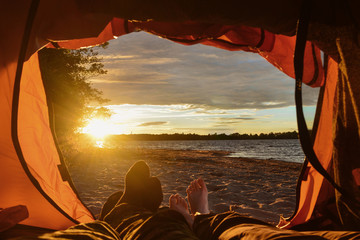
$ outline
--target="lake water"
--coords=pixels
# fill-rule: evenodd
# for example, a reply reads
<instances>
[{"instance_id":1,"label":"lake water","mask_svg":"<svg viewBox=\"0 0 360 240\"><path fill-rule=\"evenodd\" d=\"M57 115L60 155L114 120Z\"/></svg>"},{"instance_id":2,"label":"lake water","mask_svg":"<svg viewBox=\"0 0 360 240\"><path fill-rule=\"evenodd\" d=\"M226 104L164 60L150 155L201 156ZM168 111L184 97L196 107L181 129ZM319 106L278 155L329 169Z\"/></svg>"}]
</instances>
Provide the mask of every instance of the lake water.
<instances>
[{"instance_id":1,"label":"lake water","mask_svg":"<svg viewBox=\"0 0 360 240\"><path fill-rule=\"evenodd\" d=\"M265 140L198 140L176 141L135 141L119 142L117 147L126 148L138 148L161 149L184 150L206 150L227 151L231 152L230 157L241 157L261 159L269 159L293 162L303 162L304 156L298 139L267 139Z\"/></svg>"}]
</instances>

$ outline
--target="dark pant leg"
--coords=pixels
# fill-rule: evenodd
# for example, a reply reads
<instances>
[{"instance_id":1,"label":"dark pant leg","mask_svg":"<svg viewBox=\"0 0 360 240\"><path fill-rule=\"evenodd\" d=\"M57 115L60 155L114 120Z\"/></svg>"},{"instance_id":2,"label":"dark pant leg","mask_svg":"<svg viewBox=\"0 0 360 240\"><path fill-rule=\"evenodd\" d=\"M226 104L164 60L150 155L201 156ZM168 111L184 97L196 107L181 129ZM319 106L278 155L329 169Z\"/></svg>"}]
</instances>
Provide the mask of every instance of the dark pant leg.
<instances>
[{"instance_id":1,"label":"dark pant leg","mask_svg":"<svg viewBox=\"0 0 360 240\"><path fill-rule=\"evenodd\" d=\"M338 240L353 240L360 239L360 231L357 232L353 231L306 231L305 233L313 235L321 236L325 238L325 239Z\"/></svg>"},{"instance_id":2,"label":"dark pant leg","mask_svg":"<svg viewBox=\"0 0 360 240\"><path fill-rule=\"evenodd\" d=\"M279 229L269 224L259 220L243 216L241 214L234 212L228 212L219 214L199 215L195 217L194 225L193 229L195 234L202 240L215 240L219 239L224 240L233 240L240 239L244 240L255 239L264 239L271 240L286 239L293 240L297 239L302 240L308 240L327 239L320 236L307 234L290 230L285 230Z\"/></svg>"},{"instance_id":3,"label":"dark pant leg","mask_svg":"<svg viewBox=\"0 0 360 240\"><path fill-rule=\"evenodd\" d=\"M103 220L106 215L114 208L119 201L123 193L122 191L118 191L109 196L107 200L104 204L102 208L100 213L99 220Z\"/></svg>"},{"instance_id":4,"label":"dark pant leg","mask_svg":"<svg viewBox=\"0 0 360 240\"><path fill-rule=\"evenodd\" d=\"M193 228L194 233L201 239L218 239L222 233L231 228L238 225L246 223L258 224L267 226L271 227L271 225L265 222L255 219L247 217L235 212L227 212L216 214L197 215L195 218Z\"/></svg>"},{"instance_id":5,"label":"dark pant leg","mask_svg":"<svg viewBox=\"0 0 360 240\"><path fill-rule=\"evenodd\" d=\"M121 239L128 240L136 239L137 240L159 240L163 239L172 240L198 240L188 225L184 217L179 213L167 208L161 209L156 212L154 212L125 203L122 203L113 208L111 212L104 217L104 221L110 224L120 235Z\"/></svg>"},{"instance_id":6,"label":"dark pant leg","mask_svg":"<svg viewBox=\"0 0 360 240\"><path fill-rule=\"evenodd\" d=\"M65 240L100 240L98 239L107 240L121 240L117 232L112 228L106 222L100 221L96 221L88 223L84 223L73 226L65 230L58 231L41 235L36 237L32 236L21 237L21 239L26 239L31 240L40 239L44 240L45 239L54 240L58 239ZM19 237L15 239L20 239Z\"/></svg>"}]
</instances>

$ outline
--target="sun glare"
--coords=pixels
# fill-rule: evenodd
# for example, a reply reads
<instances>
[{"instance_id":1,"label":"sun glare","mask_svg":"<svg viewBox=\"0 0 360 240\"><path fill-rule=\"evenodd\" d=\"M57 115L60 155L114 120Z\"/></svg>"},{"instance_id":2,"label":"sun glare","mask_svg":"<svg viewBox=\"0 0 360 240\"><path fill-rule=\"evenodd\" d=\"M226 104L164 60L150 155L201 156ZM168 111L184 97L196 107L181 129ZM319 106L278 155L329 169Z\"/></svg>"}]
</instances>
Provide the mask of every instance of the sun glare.
<instances>
[{"instance_id":1,"label":"sun glare","mask_svg":"<svg viewBox=\"0 0 360 240\"><path fill-rule=\"evenodd\" d=\"M86 127L83 128L82 131L84 133L90 134L91 135L97 139L101 139L108 135L113 134L114 129L113 128L113 123L112 125L109 121L100 119L91 119Z\"/></svg>"}]
</instances>

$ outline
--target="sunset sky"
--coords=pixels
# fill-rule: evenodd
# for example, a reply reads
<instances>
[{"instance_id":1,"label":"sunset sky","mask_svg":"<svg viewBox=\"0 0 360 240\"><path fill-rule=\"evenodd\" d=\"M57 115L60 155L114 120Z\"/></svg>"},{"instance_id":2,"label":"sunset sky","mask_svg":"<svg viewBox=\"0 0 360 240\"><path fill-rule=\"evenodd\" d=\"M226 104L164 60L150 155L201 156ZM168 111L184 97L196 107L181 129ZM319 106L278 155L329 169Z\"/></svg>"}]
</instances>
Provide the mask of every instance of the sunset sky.
<instances>
[{"instance_id":1,"label":"sunset sky","mask_svg":"<svg viewBox=\"0 0 360 240\"><path fill-rule=\"evenodd\" d=\"M103 91L105 97L111 99L109 107L113 112L113 116L106 124L111 127L113 134L132 133L195 133L199 134L220 133L251 133L289 131L296 130L296 120L293 96L294 80L288 77L256 54L241 51L231 52L203 45L185 46L142 32L136 32L111 41L107 49L99 51L108 74L91 79L93 86ZM303 93L305 105L304 110L310 125L313 117L318 91L305 87Z\"/></svg>"}]
</instances>

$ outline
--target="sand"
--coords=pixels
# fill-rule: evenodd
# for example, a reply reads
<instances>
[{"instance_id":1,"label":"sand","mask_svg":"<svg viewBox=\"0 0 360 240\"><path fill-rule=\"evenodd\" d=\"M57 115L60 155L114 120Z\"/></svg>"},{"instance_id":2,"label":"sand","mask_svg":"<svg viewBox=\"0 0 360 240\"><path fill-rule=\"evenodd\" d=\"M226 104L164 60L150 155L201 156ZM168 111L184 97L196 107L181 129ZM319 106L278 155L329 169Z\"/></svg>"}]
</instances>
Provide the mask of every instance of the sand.
<instances>
[{"instance_id":1,"label":"sand","mask_svg":"<svg viewBox=\"0 0 360 240\"><path fill-rule=\"evenodd\" d=\"M209 207L214 212L233 210L251 217L263 220L276 225L281 215L288 217L292 215L295 208L296 184L302 164L271 160L261 160L245 158L238 158L228 157L229 152L219 151L165 150L135 149L108 149L90 148L79 153L67 163L75 185L83 201L95 215L99 214L102 205L110 194L115 191L122 190L124 185L124 174L133 163L139 160L144 160L149 164L152 175L158 177L162 184L164 195L163 205L168 205L168 199L171 194L178 193L185 197L188 183L201 176L207 184L209 192Z\"/></svg>"}]
</instances>

